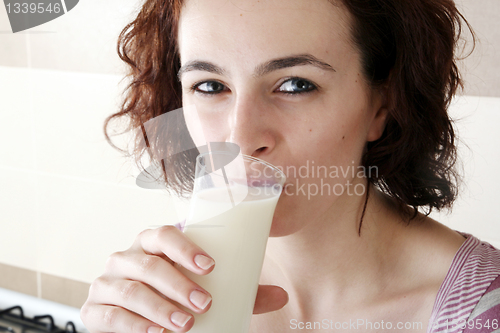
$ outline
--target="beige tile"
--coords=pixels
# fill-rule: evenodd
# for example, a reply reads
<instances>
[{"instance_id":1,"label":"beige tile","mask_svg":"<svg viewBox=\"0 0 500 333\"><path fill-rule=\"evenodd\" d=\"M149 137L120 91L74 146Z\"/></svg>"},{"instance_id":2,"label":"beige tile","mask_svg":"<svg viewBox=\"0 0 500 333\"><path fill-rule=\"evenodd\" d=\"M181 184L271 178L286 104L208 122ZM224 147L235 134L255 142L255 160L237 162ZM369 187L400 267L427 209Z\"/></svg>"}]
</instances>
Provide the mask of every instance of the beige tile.
<instances>
[{"instance_id":1,"label":"beige tile","mask_svg":"<svg viewBox=\"0 0 500 333\"><path fill-rule=\"evenodd\" d=\"M52 275L41 273L41 297L44 299L64 304L73 307L80 308L84 303L87 298L90 284L73 280Z\"/></svg>"},{"instance_id":2,"label":"beige tile","mask_svg":"<svg viewBox=\"0 0 500 333\"><path fill-rule=\"evenodd\" d=\"M28 66L27 45L27 36L24 34L14 34L11 29L6 10L4 10L3 5L0 5L0 54L0 66L7 66L24 67Z\"/></svg>"},{"instance_id":3,"label":"beige tile","mask_svg":"<svg viewBox=\"0 0 500 333\"><path fill-rule=\"evenodd\" d=\"M72 176L101 181L114 182L123 181L131 185L135 183L126 159L106 142L103 131L103 125L106 117L117 111L121 87L119 85L120 77L115 75L79 73L37 69L32 71L32 84L33 104L35 108L33 123L35 128L37 165L39 171L55 174Z\"/></svg>"},{"instance_id":4,"label":"beige tile","mask_svg":"<svg viewBox=\"0 0 500 333\"><path fill-rule=\"evenodd\" d=\"M0 210L1 214L0 223L0 263L30 269L36 271L38 262L37 236L36 231L37 226L36 211L37 176L32 173L9 168L0 167Z\"/></svg>"},{"instance_id":5,"label":"beige tile","mask_svg":"<svg viewBox=\"0 0 500 333\"><path fill-rule=\"evenodd\" d=\"M479 38L479 42L476 49L471 56L464 61L465 69L464 73L465 83L465 94L470 95L500 97L500 60L499 56L500 52L500 2L497 0L485 0L481 1L469 0L458 0L457 4L473 28Z\"/></svg>"},{"instance_id":6,"label":"beige tile","mask_svg":"<svg viewBox=\"0 0 500 333\"><path fill-rule=\"evenodd\" d=\"M41 176L39 180L40 193L38 198L40 206L39 221L39 257L38 264L41 272L89 283L103 273L106 260L111 253L129 248L139 232L153 225L160 225L175 221L174 208L167 197L158 192L145 190L133 187L122 187L95 182L53 176Z\"/></svg>"},{"instance_id":7,"label":"beige tile","mask_svg":"<svg viewBox=\"0 0 500 333\"><path fill-rule=\"evenodd\" d=\"M0 263L0 288L3 288L26 294L37 297L37 274L35 271L4 264Z\"/></svg>"},{"instance_id":8,"label":"beige tile","mask_svg":"<svg viewBox=\"0 0 500 333\"><path fill-rule=\"evenodd\" d=\"M121 30L130 20L136 1L109 0L105 1L95 0L79 1L76 7L64 15L39 27L33 29L30 31L42 30L55 32L51 34L30 34L31 60L33 67L69 71L104 73L122 73L122 63L116 52L116 40Z\"/></svg>"},{"instance_id":9,"label":"beige tile","mask_svg":"<svg viewBox=\"0 0 500 333\"><path fill-rule=\"evenodd\" d=\"M0 32L4 33L8 33L9 31L12 35L12 32L8 17L7 12L3 7L0 11Z\"/></svg>"},{"instance_id":10,"label":"beige tile","mask_svg":"<svg viewBox=\"0 0 500 333\"><path fill-rule=\"evenodd\" d=\"M500 162L500 147L494 138L498 135L497 125L500 121L500 98L486 97L475 97L467 96L456 100L452 107L452 115L457 121L459 137L459 158L464 170L459 170L463 178L463 183L460 189L460 194L450 214L443 214L433 213L432 217L454 229L472 234L495 245L500 244L500 225L497 220L498 194L498 186L500 178L498 174L498 166Z\"/></svg>"},{"instance_id":11,"label":"beige tile","mask_svg":"<svg viewBox=\"0 0 500 333\"><path fill-rule=\"evenodd\" d=\"M0 112L2 119L0 122L0 150L3 154L0 158L0 165L28 169L34 169L34 157L33 122L30 98L31 100L30 81L30 70L26 68L10 67L0 67ZM2 51L2 47L0 47L0 54Z\"/></svg>"},{"instance_id":12,"label":"beige tile","mask_svg":"<svg viewBox=\"0 0 500 333\"><path fill-rule=\"evenodd\" d=\"M0 30L0 66L24 67L28 67L28 62L26 42L26 36L22 34L12 34L4 33Z\"/></svg>"}]
</instances>

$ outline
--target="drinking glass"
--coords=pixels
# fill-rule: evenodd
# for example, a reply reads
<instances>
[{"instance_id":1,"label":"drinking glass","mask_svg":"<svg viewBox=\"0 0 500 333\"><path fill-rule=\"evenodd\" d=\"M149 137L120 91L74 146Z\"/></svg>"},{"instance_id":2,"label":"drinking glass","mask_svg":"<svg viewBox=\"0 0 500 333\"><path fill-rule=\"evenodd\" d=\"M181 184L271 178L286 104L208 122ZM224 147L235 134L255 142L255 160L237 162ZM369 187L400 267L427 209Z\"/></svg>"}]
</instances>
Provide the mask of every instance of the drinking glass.
<instances>
[{"instance_id":1,"label":"drinking glass","mask_svg":"<svg viewBox=\"0 0 500 333\"><path fill-rule=\"evenodd\" d=\"M184 232L187 236L214 258L216 265L210 274L201 276L182 269L187 276L206 290L212 295L212 306L205 314L195 314L195 323L190 332L199 333L248 333L267 243L275 208L282 191L285 180L285 174L276 167L262 160L249 156L219 151L212 151L198 155L196 162L196 171L193 194Z\"/></svg>"}]
</instances>

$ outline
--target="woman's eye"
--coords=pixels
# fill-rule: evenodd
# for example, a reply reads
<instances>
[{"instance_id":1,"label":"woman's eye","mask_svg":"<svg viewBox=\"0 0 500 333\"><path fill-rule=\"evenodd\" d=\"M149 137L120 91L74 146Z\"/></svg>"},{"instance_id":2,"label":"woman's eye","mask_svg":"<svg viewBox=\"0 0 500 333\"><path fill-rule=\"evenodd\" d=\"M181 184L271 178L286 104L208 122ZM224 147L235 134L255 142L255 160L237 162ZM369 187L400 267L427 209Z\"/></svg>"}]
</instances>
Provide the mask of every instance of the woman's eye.
<instances>
[{"instance_id":1,"label":"woman's eye","mask_svg":"<svg viewBox=\"0 0 500 333\"><path fill-rule=\"evenodd\" d=\"M221 83L216 81L206 81L196 84L193 88L193 90L204 94L216 94L221 92L227 90L227 89L224 84Z\"/></svg>"},{"instance_id":2,"label":"woman's eye","mask_svg":"<svg viewBox=\"0 0 500 333\"><path fill-rule=\"evenodd\" d=\"M316 87L314 84L307 80L299 78L292 78L282 83L280 87L279 87L277 91L291 94L295 94L309 92L316 89Z\"/></svg>"}]
</instances>

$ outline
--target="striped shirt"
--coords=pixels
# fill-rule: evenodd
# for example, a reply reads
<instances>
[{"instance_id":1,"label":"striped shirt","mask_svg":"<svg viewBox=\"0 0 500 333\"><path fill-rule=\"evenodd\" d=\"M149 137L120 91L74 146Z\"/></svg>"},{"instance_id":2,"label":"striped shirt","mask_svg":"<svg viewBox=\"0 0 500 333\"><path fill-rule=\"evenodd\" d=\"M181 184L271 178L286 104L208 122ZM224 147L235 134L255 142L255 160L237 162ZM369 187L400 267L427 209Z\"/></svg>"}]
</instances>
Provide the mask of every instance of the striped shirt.
<instances>
[{"instance_id":1,"label":"striped shirt","mask_svg":"<svg viewBox=\"0 0 500 333\"><path fill-rule=\"evenodd\" d=\"M427 333L486 333L491 332L500 333L500 251L489 244L479 240L472 235L461 233L467 239L456 253L449 270L438 292L429 323Z\"/></svg>"}]
</instances>

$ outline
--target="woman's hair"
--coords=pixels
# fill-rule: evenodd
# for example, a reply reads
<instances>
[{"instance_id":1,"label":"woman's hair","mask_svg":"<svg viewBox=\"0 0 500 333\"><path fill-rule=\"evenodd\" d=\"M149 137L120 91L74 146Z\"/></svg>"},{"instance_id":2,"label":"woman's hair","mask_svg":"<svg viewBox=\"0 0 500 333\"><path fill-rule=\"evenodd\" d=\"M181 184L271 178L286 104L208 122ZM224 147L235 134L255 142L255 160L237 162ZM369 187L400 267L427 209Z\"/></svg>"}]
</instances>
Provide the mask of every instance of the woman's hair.
<instances>
[{"instance_id":1,"label":"woman's hair","mask_svg":"<svg viewBox=\"0 0 500 333\"><path fill-rule=\"evenodd\" d=\"M403 207L413 207L415 215L418 208L424 208L428 214L433 209L449 208L456 197L458 176L454 168L456 157L455 132L447 110L453 96L462 83L456 63L456 54L464 23L473 35L472 29L451 0L330 0L333 5L344 6L352 16L351 37L354 44L359 49L365 78L373 88L386 90L389 107L389 115L384 133L377 141L368 143L363 159L363 166L378 167L378 173L368 180L394 198ZM129 84L120 111L108 117L105 123L106 138L111 142L108 132L110 121L124 117L129 120L128 130L135 131L135 144L131 153L138 161L147 151L153 162L160 163L160 156L167 156L175 141L184 130L181 118L178 123L158 128L155 137L164 139L156 141L171 142L170 149L158 142L143 141L144 123L153 118L181 107L181 86L177 77L180 61L177 45L177 26L183 0L146 0L136 19L125 27L119 36L118 51L120 58L129 65ZM187 189L192 176L195 153L191 151L177 157L178 162L169 163L170 167L164 169L167 186L181 192Z\"/></svg>"},{"instance_id":2,"label":"woman's hair","mask_svg":"<svg viewBox=\"0 0 500 333\"><path fill-rule=\"evenodd\" d=\"M463 86L456 62L456 52L460 43L463 23L475 38L472 29L451 0L341 0L354 18L351 34L353 41L360 51L364 76L373 87L386 89L389 106L389 117L384 133L378 141L368 143L363 160L363 166L378 166L378 178L373 177L368 180L393 197L400 203L413 207L415 215L418 207L425 207L428 214L433 209L450 208L456 196L459 177L455 170L456 154L455 134L452 121L447 111L453 97L458 88Z\"/></svg>"}]
</instances>

